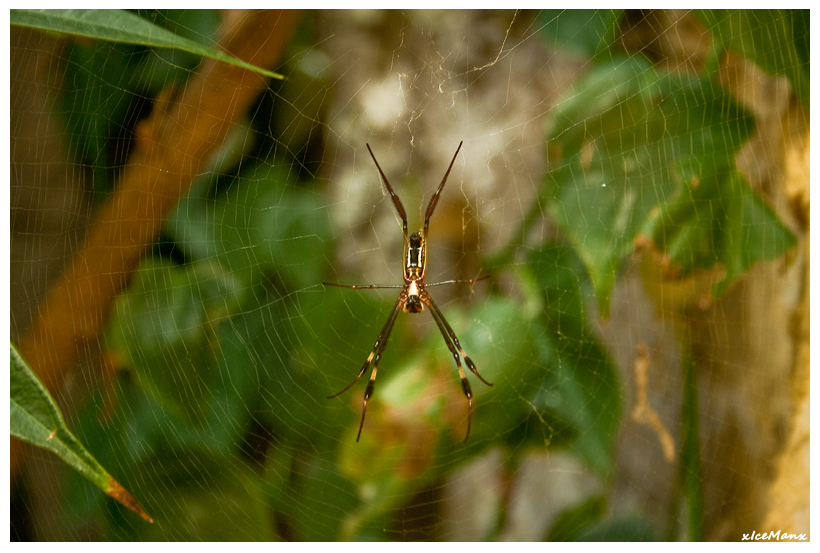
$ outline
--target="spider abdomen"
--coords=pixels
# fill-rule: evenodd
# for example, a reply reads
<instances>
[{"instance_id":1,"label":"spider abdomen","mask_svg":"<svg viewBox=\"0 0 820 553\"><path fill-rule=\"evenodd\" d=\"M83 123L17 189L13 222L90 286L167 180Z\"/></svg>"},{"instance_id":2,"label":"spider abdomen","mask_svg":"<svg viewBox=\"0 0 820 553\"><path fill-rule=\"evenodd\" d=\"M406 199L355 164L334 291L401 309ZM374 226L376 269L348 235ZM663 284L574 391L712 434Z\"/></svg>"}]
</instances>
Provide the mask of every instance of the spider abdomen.
<instances>
[{"instance_id":1,"label":"spider abdomen","mask_svg":"<svg viewBox=\"0 0 820 553\"><path fill-rule=\"evenodd\" d=\"M403 309L404 313L420 313L424 311L424 305L420 296L421 292L417 282L414 278L408 283L407 292L406 291L407 296L404 302Z\"/></svg>"}]
</instances>

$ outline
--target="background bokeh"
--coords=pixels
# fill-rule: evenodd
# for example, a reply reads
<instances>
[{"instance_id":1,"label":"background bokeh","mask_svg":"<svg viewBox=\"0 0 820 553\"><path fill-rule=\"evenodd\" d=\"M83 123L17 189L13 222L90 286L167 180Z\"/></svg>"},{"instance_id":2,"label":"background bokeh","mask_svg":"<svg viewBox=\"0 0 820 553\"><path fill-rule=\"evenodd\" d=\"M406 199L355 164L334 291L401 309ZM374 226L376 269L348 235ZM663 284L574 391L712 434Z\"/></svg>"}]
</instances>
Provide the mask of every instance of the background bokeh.
<instances>
[{"instance_id":1,"label":"background bokeh","mask_svg":"<svg viewBox=\"0 0 820 553\"><path fill-rule=\"evenodd\" d=\"M106 276L125 287L99 314L101 331L83 334L71 359L49 383L75 434L156 520L150 525L113 501L52 455L27 448L12 466L12 540L739 540L752 529L808 534L808 467L799 447L808 397L808 14L800 11L579 11L310 11L272 28L288 44L274 67L282 81L254 75L236 93L260 87L245 112L215 122L184 102L207 63L189 53L11 27L11 339L24 344L38 327L51 288L59 286L125 179L148 164L173 173L192 156L183 143L165 143L165 158L135 158L133 153L174 125L227 126L181 188L138 261ZM430 291L490 388L468 373L477 403L469 441L463 445L467 408L451 355L431 317L400 314L382 361L360 441L356 442L365 379L338 398L326 399L356 377L395 301L397 290L352 291L321 284L401 284L402 229L365 146L369 144L407 210L412 232L461 140L462 147L431 222L427 282L490 277L475 284L434 287ZM223 44L263 18L253 11L138 11L142 18L205 45ZM52 355L47 341L32 349L41 357ZM68 317L67 329L85 324Z\"/></svg>"}]
</instances>

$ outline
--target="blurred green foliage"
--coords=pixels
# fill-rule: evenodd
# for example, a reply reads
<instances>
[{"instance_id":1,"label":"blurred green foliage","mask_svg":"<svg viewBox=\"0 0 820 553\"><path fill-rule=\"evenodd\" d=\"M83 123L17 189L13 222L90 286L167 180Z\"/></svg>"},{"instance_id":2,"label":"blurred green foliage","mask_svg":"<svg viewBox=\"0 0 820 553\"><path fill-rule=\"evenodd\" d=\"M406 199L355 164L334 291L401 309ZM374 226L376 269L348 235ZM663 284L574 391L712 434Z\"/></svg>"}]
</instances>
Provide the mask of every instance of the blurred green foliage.
<instances>
[{"instance_id":1,"label":"blurred green foliage","mask_svg":"<svg viewBox=\"0 0 820 553\"><path fill-rule=\"evenodd\" d=\"M150 107L151 101L168 83L183 83L202 59L198 55L175 49L154 49L143 45L91 40L87 41L69 41L64 54L66 71L58 100L69 137L69 150L75 158L90 170L92 187L100 200L110 191L126 159L135 123ZM215 10L138 10L138 14L159 26L167 29L179 35L212 47L221 18Z\"/></svg>"},{"instance_id":2,"label":"blurred green foliage","mask_svg":"<svg viewBox=\"0 0 820 553\"><path fill-rule=\"evenodd\" d=\"M547 175L542 197L554 219L577 251L594 283L602 313L608 312L609 297L622 260L633 251L638 238L651 239L679 270L682 277L697 268L707 269L719 263L726 269L726 278L714 288L717 296L756 262L778 257L796 241L768 206L752 191L736 167L735 156L754 128L754 119L710 78L660 72L638 56L617 59L598 65L576 82L566 99L553 110L548 135L553 168Z\"/></svg>"},{"instance_id":3,"label":"blurred green foliage","mask_svg":"<svg viewBox=\"0 0 820 553\"><path fill-rule=\"evenodd\" d=\"M808 107L810 102L810 36L809 9L755 9L753 10L700 10L696 13L711 32L718 51L728 47L769 73L787 76L790 81L798 98Z\"/></svg>"},{"instance_id":4,"label":"blurred green foliage","mask_svg":"<svg viewBox=\"0 0 820 553\"><path fill-rule=\"evenodd\" d=\"M108 538L130 540L383 539L397 522L391 518L419 492L443 480L459 466L492 449L501 449L509 467L529 451L565 447L606 483L613 474L615 440L623 412L621 384L609 353L594 334L595 302L604 314L619 267L639 235L649 237L684 272L723 263L728 277L714 291L720 293L757 261L779 257L795 240L737 172L733 157L754 130L754 119L707 75L666 74L639 55L624 56L617 44L621 12L541 14L545 40L596 60L552 112L546 139L552 169L544 179L533 212L545 204L561 238L528 249L518 263L487 264L494 282L507 272L521 293L513 299L494 291L466 305L445 304L444 313L492 387L475 384L476 414L469 443L462 445L467 411L452 361L434 324L418 334L400 316L387 349L361 442L355 443L363 385L331 401L326 397L348 384L371 348L395 295L323 288L320 283L332 279L335 252L352 246L335 239L325 183L314 178L322 154L321 125L328 93L326 78L313 59L310 20L297 35L283 72L289 77L261 99L247 122L168 219L162 237L116 305L106 333L106 346L124 369L78 413L78 434L157 520L148 535L115 505L97 500L77 478L66 486L66 520L100 517ZM116 180L119 153L127 152L114 138L130 129L139 105L168 83L184 79L198 61L121 45L76 44L66 52L67 85L61 99L73 153L95 173L94 189L108 190ZM572 524L547 535L555 539L655 539L656 531L630 519L606 520L600 502L567 513ZM160 13L154 20L195 37L212 36L217 22L206 12ZM723 34L730 27L716 21L709 29Z\"/></svg>"},{"instance_id":5,"label":"blurred green foliage","mask_svg":"<svg viewBox=\"0 0 820 553\"><path fill-rule=\"evenodd\" d=\"M549 9L540 11L537 18L540 33L547 44L580 59L599 58L607 58L620 35L620 24L625 10L569 9Z\"/></svg>"}]
</instances>

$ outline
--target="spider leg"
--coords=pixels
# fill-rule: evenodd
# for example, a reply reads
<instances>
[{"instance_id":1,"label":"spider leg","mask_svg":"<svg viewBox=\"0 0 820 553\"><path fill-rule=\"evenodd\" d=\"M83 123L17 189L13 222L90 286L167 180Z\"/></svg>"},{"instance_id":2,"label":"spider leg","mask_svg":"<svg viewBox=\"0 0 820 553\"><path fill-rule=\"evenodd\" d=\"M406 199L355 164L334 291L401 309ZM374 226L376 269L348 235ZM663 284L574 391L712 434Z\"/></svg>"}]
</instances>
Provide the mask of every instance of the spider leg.
<instances>
[{"instance_id":1,"label":"spider leg","mask_svg":"<svg viewBox=\"0 0 820 553\"><path fill-rule=\"evenodd\" d=\"M493 384L486 381L479 373L473 361L467 356L454 332L452 328L448 323L430 295L427 294L427 304L434 316L443 335L445 333L445 329L455 347L456 347L463 357L467 366L485 385L492 386Z\"/></svg>"},{"instance_id":2,"label":"spider leg","mask_svg":"<svg viewBox=\"0 0 820 553\"><path fill-rule=\"evenodd\" d=\"M364 395L361 419L356 441L358 442L362 431L368 401L372 395L377 372L378 363L387 343L395 321L403 303L402 299L402 295L400 295L391 313L377 338L373 349L364 363L355 379L341 391L328 397L329 400L342 394L352 387L363 375L372 361L373 367Z\"/></svg>"},{"instance_id":3,"label":"spider leg","mask_svg":"<svg viewBox=\"0 0 820 553\"><path fill-rule=\"evenodd\" d=\"M476 282L487 279L491 276L490 275L486 275L476 279L472 279L464 280L460 279L443 281L429 284L425 284L425 287L438 286L448 284L456 284L460 283L467 284L473 284Z\"/></svg>"},{"instance_id":4,"label":"spider leg","mask_svg":"<svg viewBox=\"0 0 820 553\"><path fill-rule=\"evenodd\" d=\"M461 381L463 392L468 401L468 426L464 441L466 443L470 434L473 411L473 394L469 383L464 372L459 356L459 350L464 358L468 366L485 384L492 385L484 380L478 373L474 363L465 354L458 342L453 331L434 302L429 294L425 294L423 300L429 309L442 335L447 346L454 358Z\"/></svg>"},{"instance_id":5,"label":"spider leg","mask_svg":"<svg viewBox=\"0 0 820 553\"><path fill-rule=\"evenodd\" d=\"M401 201L397 194L395 193L386 176L377 161L368 143L366 145L368 150L381 176L387 190L402 221L404 237L406 242L408 235L408 224L405 210Z\"/></svg>"},{"instance_id":6,"label":"spider leg","mask_svg":"<svg viewBox=\"0 0 820 553\"><path fill-rule=\"evenodd\" d=\"M371 289L395 289L404 288L404 285L377 285L379 284L371 285L347 285L334 283L322 282L323 285L336 287L356 290ZM486 276L481 278L487 278Z\"/></svg>"},{"instance_id":7,"label":"spider leg","mask_svg":"<svg viewBox=\"0 0 820 553\"><path fill-rule=\"evenodd\" d=\"M446 182L458 154L463 143L463 141L461 141L447 170L437 190L431 198L426 212L423 230L423 237L426 239L429 226L429 220L437 204L443 188Z\"/></svg>"},{"instance_id":8,"label":"spider leg","mask_svg":"<svg viewBox=\"0 0 820 553\"><path fill-rule=\"evenodd\" d=\"M445 342L448 348L454 357L461 382L463 392L468 401L468 424L464 442L466 443L469 437L473 413L473 396L470 384L466 377L457 351L450 337L442 324L439 313L431 307L431 312L436 323L441 332ZM426 302L429 308L431 304Z\"/></svg>"}]
</instances>

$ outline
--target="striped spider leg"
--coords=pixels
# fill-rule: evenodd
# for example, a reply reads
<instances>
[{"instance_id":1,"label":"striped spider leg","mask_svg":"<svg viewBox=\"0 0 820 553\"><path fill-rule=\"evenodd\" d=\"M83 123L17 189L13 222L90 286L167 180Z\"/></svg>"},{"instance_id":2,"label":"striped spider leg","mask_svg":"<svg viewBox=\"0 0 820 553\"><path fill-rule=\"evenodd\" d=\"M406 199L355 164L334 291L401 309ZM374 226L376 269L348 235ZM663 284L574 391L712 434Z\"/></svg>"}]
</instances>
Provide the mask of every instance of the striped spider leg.
<instances>
[{"instance_id":1,"label":"striped spider leg","mask_svg":"<svg viewBox=\"0 0 820 553\"><path fill-rule=\"evenodd\" d=\"M395 305L377 338L374 346L355 379L341 391L328 397L328 399L334 398L344 393L360 380L372 362L372 370L364 395L361 419L357 436L358 443L362 430L368 401L372 395L379 362L383 353L399 311L407 313L420 313L428 308L441 333L444 340L455 361L462 386L463 392L468 401L468 425L464 442L469 438L473 413L473 394L461 362L462 356L468 369L478 377L485 385L492 386L479 373L474 362L466 354L455 333L430 295L427 288L446 284L461 283L471 284L489 277L468 280L451 280L429 284L425 284L426 264L426 245L430 219L462 145L463 140L459 145L453 158L437 190L431 198L427 208L422 231L413 233L408 236L408 224L405 210L400 199L393 189L368 144L367 148L379 172L385 186L402 221L405 246L404 251L403 276L404 285L345 285L330 283L322 283L326 285L356 290L390 288L400 289L399 295Z\"/></svg>"}]
</instances>

